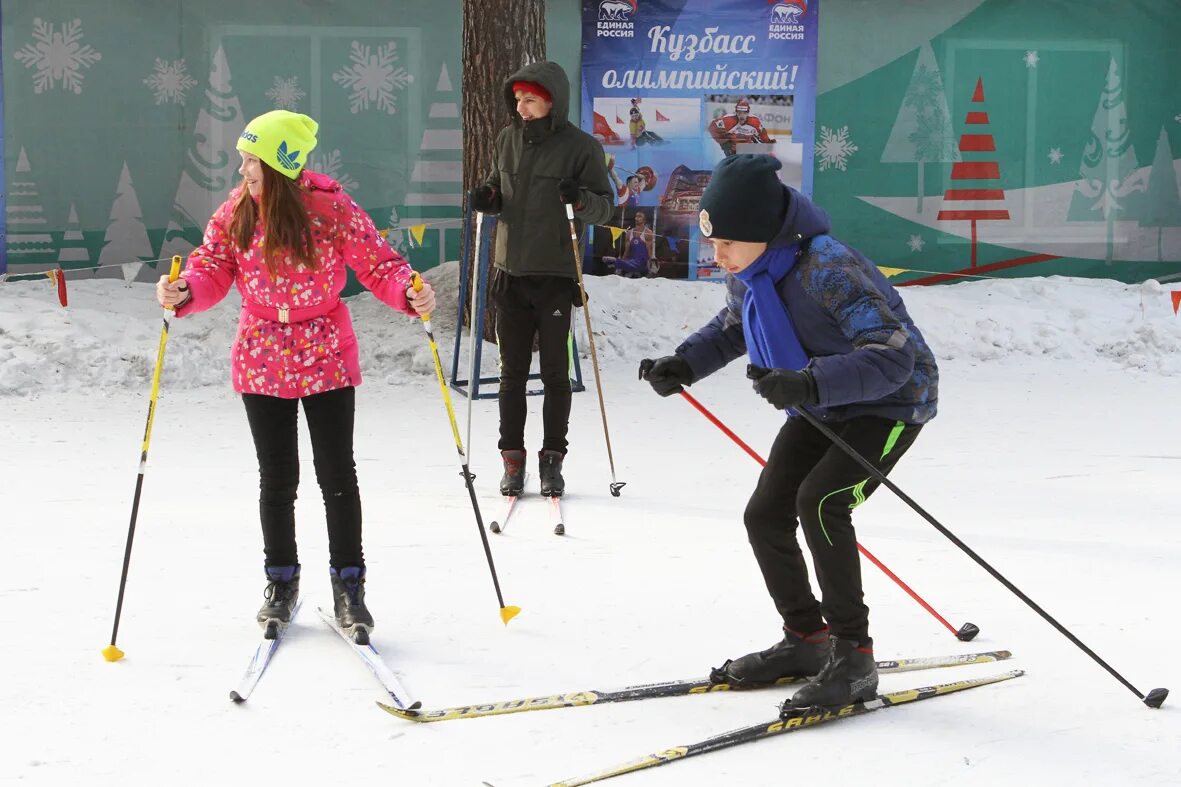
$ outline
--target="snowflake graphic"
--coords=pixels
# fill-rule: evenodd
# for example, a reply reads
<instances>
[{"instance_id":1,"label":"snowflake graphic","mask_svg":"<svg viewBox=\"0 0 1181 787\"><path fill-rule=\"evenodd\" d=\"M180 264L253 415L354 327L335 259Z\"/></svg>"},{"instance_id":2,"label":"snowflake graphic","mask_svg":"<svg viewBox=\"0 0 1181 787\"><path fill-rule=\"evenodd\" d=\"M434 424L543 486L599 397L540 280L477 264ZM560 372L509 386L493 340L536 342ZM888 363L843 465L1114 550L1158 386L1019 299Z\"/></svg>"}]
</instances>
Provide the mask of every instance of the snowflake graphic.
<instances>
[{"instance_id":1,"label":"snowflake graphic","mask_svg":"<svg viewBox=\"0 0 1181 787\"><path fill-rule=\"evenodd\" d=\"M170 62L157 57L152 75L142 81L153 90L156 105L169 102L184 105L187 91L198 83L187 74L187 67L183 59Z\"/></svg>"},{"instance_id":2,"label":"snowflake graphic","mask_svg":"<svg viewBox=\"0 0 1181 787\"><path fill-rule=\"evenodd\" d=\"M940 112L932 109L931 111L919 111L916 116L916 130L908 135L908 141L915 145L915 160L927 162L959 161L960 157L953 131L950 126L949 118Z\"/></svg>"},{"instance_id":3,"label":"snowflake graphic","mask_svg":"<svg viewBox=\"0 0 1181 787\"><path fill-rule=\"evenodd\" d=\"M1055 165L1060 164L1063 157L1061 149L1056 147L1050 149L1048 156L1050 163Z\"/></svg>"},{"instance_id":4,"label":"snowflake graphic","mask_svg":"<svg viewBox=\"0 0 1181 787\"><path fill-rule=\"evenodd\" d=\"M1036 50L1029 50L1024 55L1023 59L1027 68L1036 68L1040 60Z\"/></svg>"},{"instance_id":5,"label":"snowflake graphic","mask_svg":"<svg viewBox=\"0 0 1181 787\"><path fill-rule=\"evenodd\" d=\"M822 125L820 142L816 149L815 155L820 161L820 170L824 171L832 167L845 171L847 167L848 158L854 153L858 151L858 147L849 139L848 126L842 127L835 131Z\"/></svg>"},{"instance_id":6,"label":"snowflake graphic","mask_svg":"<svg viewBox=\"0 0 1181 787\"><path fill-rule=\"evenodd\" d=\"M287 79L275 76L273 80L273 86L266 92L266 96L270 99L278 109L297 110L300 99L306 97L306 93L298 88L298 77L293 76Z\"/></svg>"},{"instance_id":7,"label":"snowflake graphic","mask_svg":"<svg viewBox=\"0 0 1181 787\"><path fill-rule=\"evenodd\" d=\"M920 235L914 234L916 235L911 235L908 241L908 245L912 252L918 252L922 250L925 244L924 240Z\"/></svg>"},{"instance_id":8,"label":"snowflake graphic","mask_svg":"<svg viewBox=\"0 0 1181 787\"><path fill-rule=\"evenodd\" d=\"M1179 113L1179 114L1174 117L1176 118L1174 118L1176 122L1181 123L1181 113Z\"/></svg>"},{"instance_id":9,"label":"snowflake graphic","mask_svg":"<svg viewBox=\"0 0 1181 787\"><path fill-rule=\"evenodd\" d=\"M40 17L33 20L33 36L35 43L27 44L15 53L14 57L28 68L36 68L33 78L34 92L38 94L55 87L59 81L64 88L77 94L81 94L83 77L81 71L101 59L101 54L89 45L79 45L82 35L80 18L64 24L59 33L54 23L45 23Z\"/></svg>"},{"instance_id":10,"label":"snowflake graphic","mask_svg":"<svg viewBox=\"0 0 1181 787\"><path fill-rule=\"evenodd\" d=\"M397 60L397 44L391 41L373 51L373 47L352 41L350 58L352 65L333 73L333 80L352 92L350 103L351 112L355 114L370 107L372 101L378 110L384 110L389 114L395 114L397 97L393 91L404 88L413 81L413 76L404 67L394 64Z\"/></svg>"},{"instance_id":11,"label":"snowflake graphic","mask_svg":"<svg viewBox=\"0 0 1181 787\"><path fill-rule=\"evenodd\" d=\"M323 152L314 152L308 156L307 168L313 171L321 173L338 181L346 193L358 188L359 183L348 174L341 171L341 153L339 149L334 149L329 153Z\"/></svg>"},{"instance_id":12,"label":"snowflake graphic","mask_svg":"<svg viewBox=\"0 0 1181 787\"><path fill-rule=\"evenodd\" d=\"M936 70L920 65L913 75L910 87L903 102L912 106L921 113L934 109L943 89L940 73Z\"/></svg>"}]
</instances>

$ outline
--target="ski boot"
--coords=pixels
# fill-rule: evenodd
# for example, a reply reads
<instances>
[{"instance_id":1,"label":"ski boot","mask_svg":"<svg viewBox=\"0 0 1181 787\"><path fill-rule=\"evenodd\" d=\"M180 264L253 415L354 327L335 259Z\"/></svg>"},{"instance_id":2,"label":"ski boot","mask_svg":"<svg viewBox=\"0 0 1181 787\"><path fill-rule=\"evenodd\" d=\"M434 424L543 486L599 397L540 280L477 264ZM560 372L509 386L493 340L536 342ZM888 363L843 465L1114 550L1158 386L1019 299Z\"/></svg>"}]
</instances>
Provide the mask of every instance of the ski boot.
<instances>
[{"instance_id":1,"label":"ski boot","mask_svg":"<svg viewBox=\"0 0 1181 787\"><path fill-rule=\"evenodd\" d=\"M788 718L819 709L839 708L854 702L872 700L876 696L878 685L878 673L872 650L872 640L866 640L867 644L861 647L856 640L845 639L831 636L831 652L827 661L820 673L781 706L781 717Z\"/></svg>"},{"instance_id":2,"label":"ski boot","mask_svg":"<svg viewBox=\"0 0 1181 787\"><path fill-rule=\"evenodd\" d=\"M715 683L729 683L739 687L769 684L786 677L809 678L821 672L829 655L828 626L808 634L802 634L784 627L784 639L769 648L727 661L722 666L711 670L710 680Z\"/></svg>"},{"instance_id":3,"label":"ski boot","mask_svg":"<svg viewBox=\"0 0 1181 787\"><path fill-rule=\"evenodd\" d=\"M564 453L554 450L541 450L539 455L540 492L543 497L561 497L564 493L564 480L561 472L564 458Z\"/></svg>"},{"instance_id":4,"label":"ski boot","mask_svg":"<svg viewBox=\"0 0 1181 787\"><path fill-rule=\"evenodd\" d=\"M374 628L374 619L365 605L364 594L365 571L364 567L349 566L341 569L331 568L330 573L335 618L339 627L357 644L363 646L369 644L369 631Z\"/></svg>"},{"instance_id":5,"label":"ski boot","mask_svg":"<svg viewBox=\"0 0 1181 787\"><path fill-rule=\"evenodd\" d=\"M283 630L290 624L299 595L300 565L270 566L265 569L268 580L264 593L265 602L257 614L256 621L263 627L265 639L276 639Z\"/></svg>"},{"instance_id":6,"label":"ski boot","mask_svg":"<svg viewBox=\"0 0 1181 787\"><path fill-rule=\"evenodd\" d=\"M501 450L504 467L504 474L500 482L500 491L502 495L516 497L522 495L524 484L526 451L523 449Z\"/></svg>"}]
</instances>

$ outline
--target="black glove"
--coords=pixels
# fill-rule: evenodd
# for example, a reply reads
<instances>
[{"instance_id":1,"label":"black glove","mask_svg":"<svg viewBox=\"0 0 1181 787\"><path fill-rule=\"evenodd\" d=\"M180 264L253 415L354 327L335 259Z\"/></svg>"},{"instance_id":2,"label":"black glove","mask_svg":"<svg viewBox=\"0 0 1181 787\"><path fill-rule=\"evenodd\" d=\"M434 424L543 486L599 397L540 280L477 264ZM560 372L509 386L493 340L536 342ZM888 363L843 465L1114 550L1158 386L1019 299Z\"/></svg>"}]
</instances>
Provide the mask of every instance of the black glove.
<instances>
[{"instance_id":1,"label":"black glove","mask_svg":"<svg viewBox=\"0 0 1181 787\"><path fill-rule=\"evenodd\" d=\"M577 206L581 199L581 188L577 180L566 178L560 181L558 185L559 197L563 203Z\"/></svg>"},{"instance_id":2,"label":"black glove","mask_svg":"<svg viewBox=\"0 0 1181 787\"><path fill-rule=\"evenodd\" d=\"M736 144L732 141L727 140L719 143L721 147L724 157L729 157L736 154Z\"/></svg>"},{"instance_id":3,"label":"black glove","mask_svg":"<svg viewBox=\"0 0 1181 787\"><path fill-rule=\"evenodd\" d=\"M685 359L677 355L670 355L655 360L649 359L642 360L639 367L639 378L648 381L652 387L660 396L665 397L682 392L683 386L693 383L693 371Z\"/></svg>"},{"instance_id":4,"label":"black glove","mask_svg":"<svg viewBox=\"0 0 1181 787\"><path fill-rule=\"evenodd\" d=\"M472 210L490 214L499 212L499 193L492 185L484 185L472 189L469 193L469 204Z\"/></svg>"},{"instance_id":5,"label":"black glove","mask_svg":"<svg viewBox=\"0 0 1181 787\"><path fill-rule=\"evenodd\" d=\"M810 372L803 370L797 371L785 369L768 369L750 364L747 369L747 377L754 381L753 389L776 408L782 410L796 407L803 404L817 403L817 396L815 382Z\"/></svg>"}]
</instances>

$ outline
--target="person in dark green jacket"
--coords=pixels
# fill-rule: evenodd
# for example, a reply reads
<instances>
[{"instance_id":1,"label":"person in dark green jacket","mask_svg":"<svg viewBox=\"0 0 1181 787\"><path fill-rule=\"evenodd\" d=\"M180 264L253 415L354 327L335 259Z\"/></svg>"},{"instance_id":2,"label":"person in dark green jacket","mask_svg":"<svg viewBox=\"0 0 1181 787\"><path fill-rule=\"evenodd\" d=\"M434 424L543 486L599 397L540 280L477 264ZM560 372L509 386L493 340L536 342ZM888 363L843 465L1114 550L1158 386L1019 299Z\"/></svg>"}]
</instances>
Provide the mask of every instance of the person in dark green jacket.
<instances>
[{"instance_id":1,"label":"person in dark green jacket","mask_svg":"<svg viewBox=\"0 0 1181 787\"><path fill-rule=\"evenodd\" d=\"M562 462L566 453L571 394L569 374L571 315L574 305L582 305L575 258L565 206L572 205L579 236L585 225L607 224L613 213L612 191L601 145L592 136L568 122L569 81L561 66L552 62L536 62L522 68L504 80L504 97L515 120L496 137L492 172L485 182L469 194L472 210L499 215L494 256L496 272L490 292L496 307L496 330L500 356L500 448L505 470L500 493L515 496L523 491L525 468L526 385L536 333L544 392L543 419L544 436L539 458L540 492L549 497L563 494Z\"/></svg>"}]
</instances>

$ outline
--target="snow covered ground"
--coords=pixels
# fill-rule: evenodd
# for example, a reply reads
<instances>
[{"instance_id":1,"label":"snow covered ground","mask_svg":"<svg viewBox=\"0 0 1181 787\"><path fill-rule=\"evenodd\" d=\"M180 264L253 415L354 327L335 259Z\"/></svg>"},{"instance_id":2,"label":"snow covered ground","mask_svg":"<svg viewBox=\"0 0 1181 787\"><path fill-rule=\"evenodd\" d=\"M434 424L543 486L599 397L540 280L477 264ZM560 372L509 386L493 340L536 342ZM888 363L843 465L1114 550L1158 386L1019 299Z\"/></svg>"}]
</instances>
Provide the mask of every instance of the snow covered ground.
<instances>
[{"instance_id":1,"label":"snow covered ground","mask_svg":"<svg viewBox=\"0 0 1181 787\"><path fill-rule=\"evenodd\" d=\"M306 605L260 686L244 707L227 700L259 638L253 619L264 586L256 509L256 468L242 408L229 390L226 356L235 321L235 296L211 313L173 323L118 643L127 658L107 664L98 652L108 644L160 322L150 286L71 280L69 309L62 310L47 283L0 283L0 675L0 783L30 785L326 783L357 778L409 785L539 786L773 716L784 691L678 698L426 725L392 719L372 704L384 695L362 664L313 613L329 599L322 509L303 435L304 488L297 508ZM703 675L710 666L777 640L779 626L745 539L740 514L759 467L679 397L660 399L635 377L639 358L669 351L720 306L721 289L704 284L608 279L588 281L621 498L613 498L594 388L575 396L564 539L550 535L546 506L528 499L505 536L490 536L505 598L524 612L503 627L420 326L361 295L352 301L367 382L359 389L357 443L376 645L414 693L432 707ZM941 411L891 478L1142 690L1181 683L1177 598L1181 545L1174 492L1181 461L1176 392L1181 381L1181 326L1162 287L1051 277L904 290L904 297L942 363ZM882 677L884 691L1022 667L1021 679L623 776L632 785L781 785L801 778L839 784L1181 784L1181 694L1153 712L883 488L857 513L859 540L955 625L970 620L983 629L976 641L962 644L869 564L864 571L878 659L1010 648L1015 658L1001 664ZM752 394L738 364L693 387L692 393L760 452L766 452L781 417ZM485 521L497 515L496 403L483 399L474 404L473 459ZM436 328L447 363L454 334L455 266L428 272L442 293ZM539 443L540 397L530 398L530 439Z\"/></svg>"}]
</instances>

